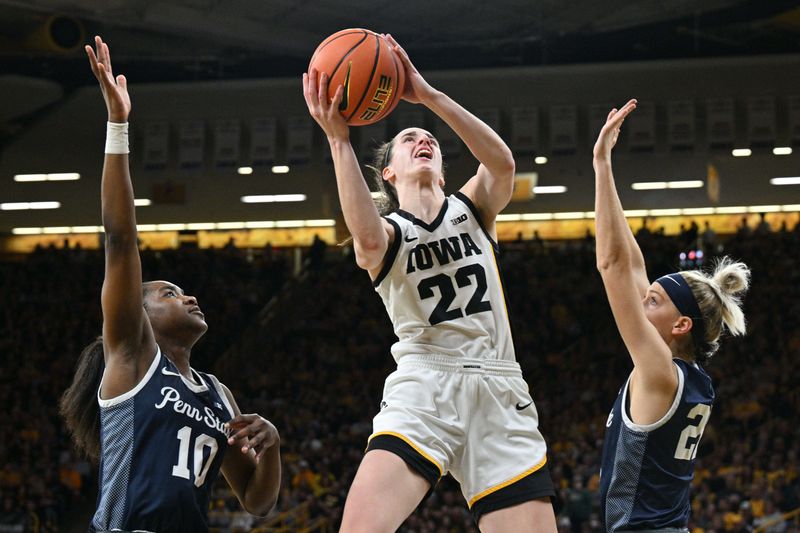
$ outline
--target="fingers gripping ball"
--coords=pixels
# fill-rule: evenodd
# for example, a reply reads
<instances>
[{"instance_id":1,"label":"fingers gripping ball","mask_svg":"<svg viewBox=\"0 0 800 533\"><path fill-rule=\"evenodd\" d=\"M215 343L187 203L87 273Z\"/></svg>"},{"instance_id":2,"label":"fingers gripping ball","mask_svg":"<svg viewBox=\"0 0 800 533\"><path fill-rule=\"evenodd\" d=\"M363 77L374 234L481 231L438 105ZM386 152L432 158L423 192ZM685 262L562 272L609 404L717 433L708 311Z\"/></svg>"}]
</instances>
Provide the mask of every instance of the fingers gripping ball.
<instances>
[{"instance_id":1,"label":"fingers gripping ball","mask_svg":"<svg viewBox=\"0 0 800 533\"><path fill-rule=\"evenodd\" d=\"M331 35L320 44L312 56L309 66L327 74L329 78L328 93L329 98L333 97L339 84L345 88L339 109L349 125L356 126L372 124L386 117L398 104L403 93L405 78L405 72L402 64L384 37L366 29L346 29Z\"/></svg>"}]
</instances>

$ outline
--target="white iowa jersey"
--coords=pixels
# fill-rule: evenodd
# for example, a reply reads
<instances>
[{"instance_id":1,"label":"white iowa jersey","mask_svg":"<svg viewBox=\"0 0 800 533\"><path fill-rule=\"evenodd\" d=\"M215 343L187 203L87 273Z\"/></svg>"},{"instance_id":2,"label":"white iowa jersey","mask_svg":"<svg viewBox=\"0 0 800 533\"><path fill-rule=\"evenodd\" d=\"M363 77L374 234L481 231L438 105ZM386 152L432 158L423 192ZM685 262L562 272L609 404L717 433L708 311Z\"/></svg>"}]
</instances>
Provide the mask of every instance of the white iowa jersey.
<instances>
[{"instance_id":1,"label":"white iowa jersey","mask_svg":"<svg viewBox=\"0 0 800 533\"><path fill-rule=\"evenodd\" d=\"M428 224L399 209L385 218L395 228L395 238L387 253L383 268L373 283L383 300L399 340L392 347L392 356L398 361L406 354L441 354L451 356L516 361L504 292L495 256L497 245L485 230L475 207L466 196L459 192L446 198L437 218Z\"/></svg>"}]
</instances>

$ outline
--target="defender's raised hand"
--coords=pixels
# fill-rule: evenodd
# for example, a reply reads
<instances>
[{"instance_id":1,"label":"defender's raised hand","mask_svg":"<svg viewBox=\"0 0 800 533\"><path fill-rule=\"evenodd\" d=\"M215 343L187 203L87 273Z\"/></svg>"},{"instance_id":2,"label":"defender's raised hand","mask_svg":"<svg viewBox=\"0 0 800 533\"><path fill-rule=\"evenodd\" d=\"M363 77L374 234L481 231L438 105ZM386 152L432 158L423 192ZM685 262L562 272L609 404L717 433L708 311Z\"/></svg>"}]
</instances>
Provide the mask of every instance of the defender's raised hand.
<instances>
[{"instance_id":1,"label":"defender's raised hand","mask_svg":"<svg viewBox=\"0 0 800 533\"><path fill-rule=\"evenodd\" d=\"M131 107L131 103L127 88L127 81L124 75L114 77L111 64L110 54L108 46L100 37L96 35L95 40L96 52L89 44L85 48L92 71L99 82L107 108L109 121L121 123L127 122Z\"/></svg>"},{"instance_id":2,"label":"defender's raised hand","mask_svg":"<svg viewBox=\"0 0 800 533\"><path fill-rule=\"evenodd\" d=\"M625 119L636 107L637 101L631 98L619 111L615 108L611 110L595 144L593 154L595 159L606 159L610 158L611 151L615 145L619 136L620 128Z\"/></svg>"}]
</instances>

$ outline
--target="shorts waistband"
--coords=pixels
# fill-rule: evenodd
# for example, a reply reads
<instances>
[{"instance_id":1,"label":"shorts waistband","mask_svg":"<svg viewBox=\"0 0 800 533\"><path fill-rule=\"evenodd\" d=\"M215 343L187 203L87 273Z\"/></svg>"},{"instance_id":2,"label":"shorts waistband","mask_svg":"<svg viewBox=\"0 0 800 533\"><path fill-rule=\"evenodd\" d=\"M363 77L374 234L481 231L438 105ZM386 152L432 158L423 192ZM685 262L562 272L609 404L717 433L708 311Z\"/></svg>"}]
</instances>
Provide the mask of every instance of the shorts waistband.
<instances>
[{"instance_id":1,"label":"shorts waistband","mask_svg":"<svg viewBox=\"0 0 800 533\"><path fill-rule=\"evenodd\" d=\"M458 357L434 354L411 354L402 356L398 362L398 368L404 367L425 368L439 371L482 374L511 377L523 377L519 364L515 361Z\"/></svg>"}]
</instances>

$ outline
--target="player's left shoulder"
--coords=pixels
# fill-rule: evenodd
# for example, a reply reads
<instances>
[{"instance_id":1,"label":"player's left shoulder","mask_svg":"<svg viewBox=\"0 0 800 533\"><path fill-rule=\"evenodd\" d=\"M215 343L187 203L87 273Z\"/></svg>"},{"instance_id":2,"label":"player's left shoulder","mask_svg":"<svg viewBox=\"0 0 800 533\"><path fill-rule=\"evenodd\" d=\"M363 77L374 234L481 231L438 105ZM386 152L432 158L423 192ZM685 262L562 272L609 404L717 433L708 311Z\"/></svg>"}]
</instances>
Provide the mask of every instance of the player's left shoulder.
<instances>
[{"instance_id":1,"label":"player's left shoulder","mask_svg":"<svg viewBox=\"0 0 800 533\"><path fill-rule=\"evenodd\" d=\"M462 189L451 195L452 200L450 204L457 204L458 210L454 209L452 215L448 217L449 221L447 223L453 228L469 228L469 231L484 234L496 252L499 250L496 235L496 231L495 218L486 215L478 206L472 198L468 195L467 184Z\"/></svg>"}]
</instances>

